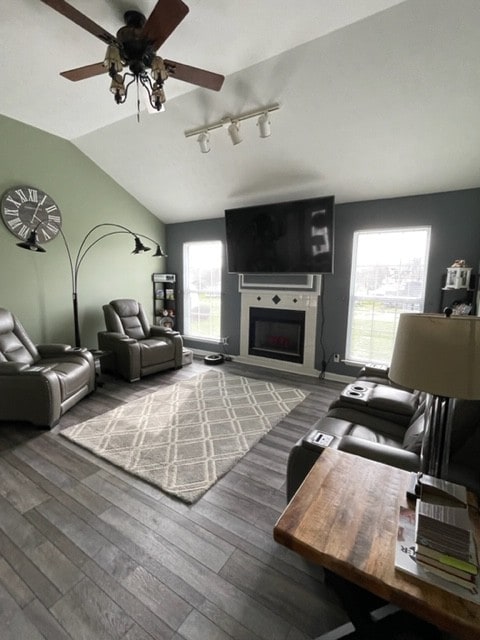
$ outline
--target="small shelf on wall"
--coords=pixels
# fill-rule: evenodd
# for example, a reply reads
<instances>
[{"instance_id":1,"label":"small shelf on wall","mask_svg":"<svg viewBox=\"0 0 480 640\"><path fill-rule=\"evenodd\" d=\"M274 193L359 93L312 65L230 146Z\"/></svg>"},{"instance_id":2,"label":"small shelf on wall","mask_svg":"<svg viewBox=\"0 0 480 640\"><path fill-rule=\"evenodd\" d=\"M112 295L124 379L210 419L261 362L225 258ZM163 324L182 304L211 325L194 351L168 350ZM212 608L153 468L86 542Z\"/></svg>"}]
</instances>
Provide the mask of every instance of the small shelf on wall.
<instances>
[{"instance_id":1,"label":"small shelf on wall","mask_svg":"<svg viewBox=\"0 0 480 640\"><path fill-rule=\"evenodd\" d=\"M175 328L176 316L176 300L177 296L176 281L176 274L152 273L153 293L153 304L154 324L171 328Z\"/></svg>"},{"instance_id":2,"label":"small shelf on wall","mask_svg":"<svg viewBox=\"0 0 480 640\"><path fill-rule=\"evenodd\" d=\"M451 286L447 286L447 274L443 274L441 282L439 313L442 313L446 307L452 307L456 311L458 315L472 315L479 312L476 309L476 298L475 294L477 290L477 278L475 274L470 273L468 282L466 286L456 288Z\"/></svg>"}]
</instances>

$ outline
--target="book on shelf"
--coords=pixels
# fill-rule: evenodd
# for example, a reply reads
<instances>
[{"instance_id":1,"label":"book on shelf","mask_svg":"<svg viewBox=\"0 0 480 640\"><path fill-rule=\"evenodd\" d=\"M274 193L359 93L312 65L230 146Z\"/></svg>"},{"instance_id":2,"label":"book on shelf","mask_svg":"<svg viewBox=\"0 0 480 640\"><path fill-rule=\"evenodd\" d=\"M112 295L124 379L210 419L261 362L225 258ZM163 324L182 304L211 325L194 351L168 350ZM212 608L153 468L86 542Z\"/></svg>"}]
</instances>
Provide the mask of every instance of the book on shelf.
<instances>
[{"instance_id":1,"label":"book on shelf","mask_svg":"<svg viewBox=\"0 0 480 640\"><path fill-rule=\"evenodd\" d=\"M397 570L415 577L422 581L446 591L464 599L480 604L480 595L476 586L478 577L474 576L475 584L473 587L468 580L465 586L456 583L427 569L422 563L417 561L416 554L416 530L415 523L416 519L415 510L401 506L399 512L397 536L395 554L395 566Z\"/></svg>"}]
</instances>

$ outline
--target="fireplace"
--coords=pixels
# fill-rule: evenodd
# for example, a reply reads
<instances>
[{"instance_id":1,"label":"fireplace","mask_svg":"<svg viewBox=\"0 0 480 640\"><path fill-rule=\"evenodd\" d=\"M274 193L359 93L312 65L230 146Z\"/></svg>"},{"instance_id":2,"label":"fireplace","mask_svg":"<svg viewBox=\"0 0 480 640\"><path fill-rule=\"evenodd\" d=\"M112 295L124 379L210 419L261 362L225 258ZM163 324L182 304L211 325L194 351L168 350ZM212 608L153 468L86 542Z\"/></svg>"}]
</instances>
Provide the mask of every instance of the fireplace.
<instances>
[{"instance_id":1,"label":"fireplace","mask_svg":"<svg viewBox=\"0 0 480 640\"><path fill-rule=\"evenodd\" d=\"M303 364L304 343L305 335L305 311L250 307L249 314L249 355L259 356L289 362Z\"/></svg>"},{"instance_id":2,"label":"fireplace","mask_svg":"<svg viewBox=\"0 0 480 640\"><path fill-rule=\"evenodd\" d=\"M315 366L316 353L318 298L320 292L321 280L320 276L300 274L262 275L239 276L239 290L241 295L240 342L240 353L234 359L241 363L318 377L319 371Z\"/></svg>"}]
</instances>

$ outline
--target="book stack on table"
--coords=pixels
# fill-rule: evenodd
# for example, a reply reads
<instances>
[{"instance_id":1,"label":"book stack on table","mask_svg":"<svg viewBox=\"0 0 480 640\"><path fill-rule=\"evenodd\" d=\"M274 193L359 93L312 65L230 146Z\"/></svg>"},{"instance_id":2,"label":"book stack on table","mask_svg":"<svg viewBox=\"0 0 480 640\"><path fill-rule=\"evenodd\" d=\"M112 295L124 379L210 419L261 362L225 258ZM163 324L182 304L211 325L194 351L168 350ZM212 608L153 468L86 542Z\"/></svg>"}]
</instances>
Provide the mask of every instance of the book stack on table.
<instances>
[{"instance_id":1,"label":"book stack on table","mask_svg":"<svg viewBox=\"0 0 480 640\"><path fill-rule=\"evenodd\" d=\"M467 493L464 487L423 475L420 479L420 492L415 509L400 506L395 562L396 568L480 604L480 595L478 589L478 556L467 508Z\"/></svg>"},{"instance_id":2,"label":"book stack on table","mask_svg":"<svg viewBox=\"0 0 480 640\"><path fill-rule=\"evenodd\" d=\"M467 510L464 506L456 507L433 504L419 500L416 509L416 561L428 571L444 579L476 592L477 586L478 560Z\"/></svg>"}]
</instances>

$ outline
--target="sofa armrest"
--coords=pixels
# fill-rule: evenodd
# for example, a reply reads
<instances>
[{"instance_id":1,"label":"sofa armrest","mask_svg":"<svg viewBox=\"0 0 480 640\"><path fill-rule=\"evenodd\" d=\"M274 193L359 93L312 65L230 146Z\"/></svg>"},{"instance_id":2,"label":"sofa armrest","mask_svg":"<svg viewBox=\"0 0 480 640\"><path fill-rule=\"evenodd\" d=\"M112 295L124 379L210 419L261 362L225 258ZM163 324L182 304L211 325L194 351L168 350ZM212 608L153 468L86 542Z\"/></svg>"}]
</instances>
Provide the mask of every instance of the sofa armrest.
<instances>
[{"instance_id":1,"label":"sofa armrest","mask_svg":"<svg viewBox=\"0 0 480 640\"><path fill-rule=\"evenodd\" d=\"M24 371L29 369L30 365L25 363L15 362L0 362L0 376L7 375L16 375Z\"/></svg>"},{"instance_id":2,"label":"sofa armrest","mask_svg":"<svg viewBox=\"0 0 480 640\"><path fill-rule=\"evenodd\" d=\"M163 337L169 339L173 342L175 350L174 360L175 362L175 367L178 368L182 367L183 363L183 339L180 332L167 328L156 325L152 325L150 331L151 337Z\"/></svg>"},{"instance_id":3,"label":"sofa armrest","mask_svg":"<svg viewBox=\"0 0 480 640\"><path fill-rule=\"evenodd\" d=\"M379 378L386 381L387 385L389 381L389 366L379 364L369 363L364 365L357 375L357 378L363 377L370 378L370 377Z\"/></svg>"},{"instance_id":4,"label":"sofa armrest","mask_svg":"<svg viewBox=\"0 0 480 640\"><path fill-rule=\"evenodd\" d=\"M403 449L377 443L350 436L343 436L338 444L338 449L348 453L354 454L395 467L414 472L420 470L421 460L419 455Z\"/></svg>"},{"instance_id":5,"label":"sofa armrest","mask_svg":"<svg viewBox=\"0 0 480 640\"><path fill-rule=\"evenodd\" d=\"M42 358L46 358L54 356L58 356L64 354L68 352L72 349L71 345L67 344L59 343L52 343L50 344L42 344L36 345L37 349L39 353Z\"/></svg>"},{"instance_id":6,"label":"sofa armrest","mask_svg":"<svg viewBox=\"0 0 480 640\"><path fill-rule=\"evenodd\" d=\"M24 420L39 426L51 428L59 419L62 411L60 383L57 375L49 367L23 365L19 363L0 363L0 369L4 369L0 373L0 415L3 420ZM13 375L3 375L8 368L4 366L9 364L21 365L16 368L12 367Z\"/></svg>"},{"instance_id":7,"label":"sofa armrest","mask_svg":"<svg viewBox=\"0 0 480 640\"><path fill-rule=\"evenodd\" d=\"M163 336L172 337L176 335L180 335L181 334L177 331L171 329L156 325L152 325L150 329L150 335L153 337L159 336Z\"/></svg>"},{"instance_id":8,"label":"sofa armrest","mask_svg":"<svg viewBox=\"0 0 480 640\"><path fill-rule=\"evenodd\" d=\"M116 332L105 332L98 332L98 343L101 350L111 351L114 356L114 363L111 371L116 372L129 381L139 380L140 376L140 347L138 341L122 333Z\"/></svg>"},{"instance_id":9,"label":"sofa armrest","mask_svg":"<svg viewBox=\"0 0 480 640\"><path fill-rule=\"evenodd\" d=\"M111 332L103 331L98 333L99 347L103 350L114 349L119 343L136 344L138 341L132 338L129 338L126 334L117 332Z\"/></svg>"},{"instance_id":10,"label":"sofa armrest","mask_svg":"<svg viewBox=\"0 0 480 640\"><path fill-rule=\"evenodd\" d=\"M88 349L80 347L72 347L71 345L58 343L52 343L50 344L43 344L37 345L37 349L42 359L57 358L62 358L62 356L68 357L74 355L84 359L93 367L94 365L92 355Z\"/></svg>"}]
</instances>

